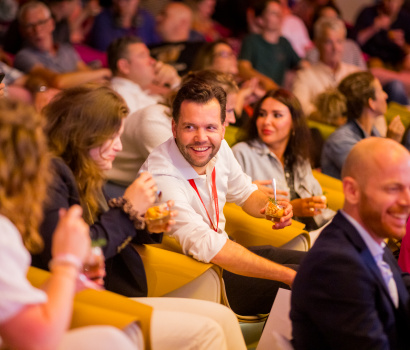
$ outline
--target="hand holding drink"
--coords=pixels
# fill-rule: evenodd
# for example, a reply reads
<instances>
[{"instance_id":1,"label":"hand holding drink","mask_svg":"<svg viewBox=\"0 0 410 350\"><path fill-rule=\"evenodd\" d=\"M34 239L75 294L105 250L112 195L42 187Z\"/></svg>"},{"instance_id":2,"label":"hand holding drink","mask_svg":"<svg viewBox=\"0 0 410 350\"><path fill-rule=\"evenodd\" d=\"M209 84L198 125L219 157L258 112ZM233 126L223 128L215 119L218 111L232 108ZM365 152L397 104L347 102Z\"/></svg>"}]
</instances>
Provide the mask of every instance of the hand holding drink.
<instances>
[{"instance_id":1,"label":"hand holding drink","mask_svg":"<svg viewBox=\"0 0 410 350\"><path fill-rule=\"evenodd\" d=\"M166 202L161 202L161 198L162 194L161 191L157 191L156 200L154 204L146 211L145 216L145 223L149 232L154 233L159 233L166 232L170 231L171 226L175 224L175 220L171 219L177 215L177 211L172 209L174 202L173 200L169 200Z\"/></svg>"},{"instance_id":2,"label":"hand holding drink","mask_svg":"<svg viewBox=\"0 0 410 350\"><path fill-rule=\"evenodd\" d=\"M104 278L106 274L105 267L105 258L102 250L100 245L96 245L94 244L91 248L89 252L88 256L85 260L83 266L83 275L89 280L101 287L105 286L104 285ZM92 284L90 285L85 285L88 287L94 288L97 287ZM87 282L84 279L83 282Z\"/></svg>"},{"instance_id":3,"label":"hand holding drink","mask_svg":"<svg viewBox=\"0 0 410 350\"><path fill-rule=\"evenodd\" d=\"M280 222L280 218L284 216L284 210L282 206L278 204L276 200L272 198L269 198L269 200L266 205L265 208L265 215L266 219L275 222Z\"/></svg>"}]
</instances>

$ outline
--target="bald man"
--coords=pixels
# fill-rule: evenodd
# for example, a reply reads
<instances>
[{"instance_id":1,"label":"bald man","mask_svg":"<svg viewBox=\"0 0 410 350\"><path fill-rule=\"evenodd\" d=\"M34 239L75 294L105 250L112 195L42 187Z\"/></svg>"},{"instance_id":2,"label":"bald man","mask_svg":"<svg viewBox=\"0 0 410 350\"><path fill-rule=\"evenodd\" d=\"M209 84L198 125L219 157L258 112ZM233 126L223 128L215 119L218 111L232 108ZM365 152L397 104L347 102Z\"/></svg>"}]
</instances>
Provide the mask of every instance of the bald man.
<instances>
[{"instance_id":1,"label":"bald man","mask_svg":"<svg viewBox=\"0 0 410 350\"><path fill-rule=\"evenodd\" d=\"M342 171L343 185L345 200L344 207L323 231L306 257L299 269L292 288L291 317L293 325L293 345L295 349L410 349L409 293L407 288L410 276L401 272L393 256L385 247L384 240L388 238L401 239L405 233L405 227L410 211L410 154L403 146L392 140L371 137L358 142L352 149L347 158Z\"/></svg>"}]
</instances>

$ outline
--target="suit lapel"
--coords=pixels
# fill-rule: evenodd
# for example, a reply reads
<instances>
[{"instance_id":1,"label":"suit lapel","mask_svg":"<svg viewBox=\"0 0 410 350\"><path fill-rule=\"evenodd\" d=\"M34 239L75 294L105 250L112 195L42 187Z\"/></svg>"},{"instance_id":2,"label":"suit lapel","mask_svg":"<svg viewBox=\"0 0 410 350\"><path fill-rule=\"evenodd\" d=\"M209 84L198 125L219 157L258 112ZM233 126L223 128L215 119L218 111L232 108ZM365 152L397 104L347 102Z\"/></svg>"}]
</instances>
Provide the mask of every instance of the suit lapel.
<instances>
[{"instance_id":1,"label":"suit lapel","mask_svg":"<svg viewBox=\"0 0 410 350\"><path fill-rule=\"evenodd\" d=\"M407 305L409 297L409 295L404 283L402 276L402 273L396 262L394 257L393 256L390 251L388 251L386 247L384 255L384 259L389 265L393 273L394 281L395 279L397 287L399 298L399 305Z\"/></svg>"},{"instance_id":2,"label":"suit lapel","mask_svg":"<svg viewBox=\"0 0 410 350\"><path fill-rule=\"evenodd\" d=\"M341 213L337 213L333 220L343 231L347 237L352 243L358 251L362 258L364 263L369 269L377 281L381 288L388 298L393 308L395 308L388 289L383 278L379 268L368 248L365 243L356 229ZM399 298L401 296L399 292Z\"/></svg>"}]
</instances>

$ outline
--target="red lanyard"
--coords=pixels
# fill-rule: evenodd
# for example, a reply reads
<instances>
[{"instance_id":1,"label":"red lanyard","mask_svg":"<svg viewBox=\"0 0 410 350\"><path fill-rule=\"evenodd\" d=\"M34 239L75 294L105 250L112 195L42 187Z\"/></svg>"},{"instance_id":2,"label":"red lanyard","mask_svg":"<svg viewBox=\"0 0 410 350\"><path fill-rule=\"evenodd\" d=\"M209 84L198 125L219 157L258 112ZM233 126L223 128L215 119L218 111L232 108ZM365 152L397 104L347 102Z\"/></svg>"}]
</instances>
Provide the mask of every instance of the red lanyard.
<instances>
[{"instance_id":1,"label":"red lanyard","mask_svg":"<svg viewBox=\"0 0 410 350\"><path fill-rule=\"evenodd\" d=\"M212 172L212 193L214 201L216 217L217 220L216 227L214 225L209 214L205 205L200 195L196 185L194 179L187 180L189 181L189 182L196 192L204 207L208 217L213 229L217 232L219 223L219 208L217 191L216 186L216 180L215 167Z\"/></svg>"}]
</instances>

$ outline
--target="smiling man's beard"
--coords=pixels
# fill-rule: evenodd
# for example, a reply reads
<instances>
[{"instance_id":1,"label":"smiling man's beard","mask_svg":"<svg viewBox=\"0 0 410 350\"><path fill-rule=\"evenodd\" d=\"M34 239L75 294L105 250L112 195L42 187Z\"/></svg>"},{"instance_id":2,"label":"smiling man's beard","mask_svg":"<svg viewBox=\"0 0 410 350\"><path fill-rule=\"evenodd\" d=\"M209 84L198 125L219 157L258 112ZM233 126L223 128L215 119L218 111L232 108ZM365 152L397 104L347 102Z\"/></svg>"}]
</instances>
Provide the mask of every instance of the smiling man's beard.
<instances>
[{"instance_id":1,"label":"smiling man's beard","mask_svg":"<svg viewBox=\"0 0 410 350\"><path fill-rule=\"evenodd\" d=\"M364 224L366 229L371 231L371 233L380 239L391 238L401 239L406 232L406 226L405 223L402 227L394 226L390 223L385 221L386 219L386 214L380 211L380 209L372 205L371 199L367 197L365 193L361 193L360 198L359 214Z\"/></svg>"},{"instance_id":2,"label":"smiling man's beard","mask_svg":"<svg viewBox=\"0 0 410 350\"><path fill-rule=\"evenodd\" d=\"M202 143L196 143L192 144L184 145L179 142L177 138L175 138L175 142L176 142L178 148L183 156L190 165L194 167L200 168L206 166L213 157L215 156L219 149L219 146L217 149L214 144ZM197 162L193 159L189 153L188 149L192 147L200 147L203 146L210 146L212 150L207 159L201 162Z\"/></svg>"}]
</instances>

